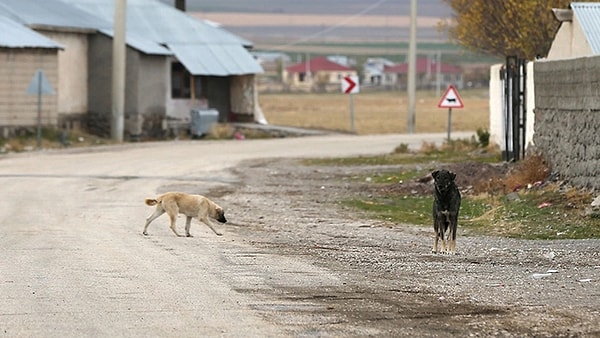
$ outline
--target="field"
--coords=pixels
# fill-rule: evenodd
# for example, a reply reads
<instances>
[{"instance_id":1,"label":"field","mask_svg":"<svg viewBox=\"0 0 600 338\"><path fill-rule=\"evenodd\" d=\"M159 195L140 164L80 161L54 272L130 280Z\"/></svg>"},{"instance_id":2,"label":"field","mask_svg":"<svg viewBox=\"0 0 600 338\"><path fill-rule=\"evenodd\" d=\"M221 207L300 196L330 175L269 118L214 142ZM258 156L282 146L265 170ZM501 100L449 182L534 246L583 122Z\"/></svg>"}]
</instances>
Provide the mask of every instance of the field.
<instances>
[{"instance_id":1,"label":"field","mask_svg":"<svg viewBox=\"0 0 600 338\"><path fill-rule=\"evenodd\" d=\"M275 94L261 94L258 99L267 120L270 124L351 132L350 103L350 95L340 94L286 94L279 93ZM353 96L355 133L360 134L405 133L407 130L408 100L405 92L362 92ZM464 90L460 92L465 109L452 109L452 131L474 131L480 128L489 130L489 102L487 90ZM416 116L416 133L439 132L447 132L448 110L436 107L441 97L437 97L435 91L423 91L417 93Z\"/></svg>"}]
</instances>

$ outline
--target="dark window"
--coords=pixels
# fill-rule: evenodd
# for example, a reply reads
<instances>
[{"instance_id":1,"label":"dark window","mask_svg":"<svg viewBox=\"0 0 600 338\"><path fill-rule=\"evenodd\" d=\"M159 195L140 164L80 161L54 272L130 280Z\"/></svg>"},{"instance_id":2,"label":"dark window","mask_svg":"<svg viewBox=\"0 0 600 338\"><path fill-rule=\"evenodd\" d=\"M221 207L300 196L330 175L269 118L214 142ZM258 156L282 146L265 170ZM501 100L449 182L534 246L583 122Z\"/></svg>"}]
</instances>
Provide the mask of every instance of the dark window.
<instances>
[{"instance_id":1,"label":"dark window","mask_svg":"<svg viewBox=\"0 0 600 338\"><path fill-rule=\"evenodd\" d=\"M171 76L172 98L191 98L191 75L184 66L180 63L172 63Z\"/></svg>"}]
</instances>

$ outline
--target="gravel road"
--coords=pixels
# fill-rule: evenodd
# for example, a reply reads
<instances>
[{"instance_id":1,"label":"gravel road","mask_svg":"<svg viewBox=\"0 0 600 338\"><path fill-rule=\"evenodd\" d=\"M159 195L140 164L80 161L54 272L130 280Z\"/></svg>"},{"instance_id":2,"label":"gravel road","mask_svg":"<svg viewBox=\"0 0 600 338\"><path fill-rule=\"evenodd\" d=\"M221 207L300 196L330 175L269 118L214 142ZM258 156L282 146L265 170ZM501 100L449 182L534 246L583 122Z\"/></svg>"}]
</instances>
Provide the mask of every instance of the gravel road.
<instances>
[{"instance_id":1,"label":"gravel road","mask_svg":"<svg viewBox=\"0 0 600 338\"><path fill-rule=\"evenodd\" d=\"M431 255L431 229L371 220L344 208L338 200L362 194L361 186L350 178L369 169L359 168L304 167L293 158L387 153L402 142L416 148L423 140L440 142L446 135L418 135L358 136L339 135L275 140L168 142L0 156L0 183L6 198L0 200L0 301L0 336L13 337L45 336L185 336L270 337L295 336L487 336L513 337L600 336L600 242L595 240L567 241L529 241L479 237L458 237L457 256ZM142 200L171 189L206 194L226 209L225 236L218 237L196 221L192 227L193 238L177 238L169 231L167 217L157 219L149 228L149 236L141 235L144 219L151 211Z\"/></svg>"}]
</instances>

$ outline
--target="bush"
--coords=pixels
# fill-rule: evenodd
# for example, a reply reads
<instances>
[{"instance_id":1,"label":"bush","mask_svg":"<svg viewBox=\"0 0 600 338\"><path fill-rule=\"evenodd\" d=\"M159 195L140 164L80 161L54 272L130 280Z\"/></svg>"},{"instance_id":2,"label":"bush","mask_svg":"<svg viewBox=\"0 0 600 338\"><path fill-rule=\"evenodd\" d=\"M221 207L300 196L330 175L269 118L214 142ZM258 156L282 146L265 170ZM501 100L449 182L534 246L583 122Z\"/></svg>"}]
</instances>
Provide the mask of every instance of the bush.
<instances>
[{"instance_id":1,"label":"bush","mask_svg":"<svg viewBox=\"0 0 600 338\"><path fill-rule=\"evenodd\" d=\"M488 147L490 138L490 135L489 131L485 129L479 128L476 132L478 140L479 145L483 148L484 148Z\"/></svg>"}]
</instances>

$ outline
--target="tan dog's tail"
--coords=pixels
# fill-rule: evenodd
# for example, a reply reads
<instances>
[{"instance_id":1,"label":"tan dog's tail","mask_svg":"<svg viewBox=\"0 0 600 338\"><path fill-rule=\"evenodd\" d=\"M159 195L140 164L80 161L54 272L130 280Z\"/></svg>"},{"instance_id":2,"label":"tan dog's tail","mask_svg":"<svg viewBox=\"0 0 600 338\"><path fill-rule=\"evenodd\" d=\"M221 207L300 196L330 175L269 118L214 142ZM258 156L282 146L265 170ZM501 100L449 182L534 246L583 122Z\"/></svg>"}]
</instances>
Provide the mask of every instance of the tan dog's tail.
<instances>
[{"instance_id":1,"label":"tan dog's tail","mask_svg":"<svg viewBox=\"0 0 600 338\"><path fill-rule=\"evenodd\" d=\"M158 202L158 200L150 198L146 198L145 200L145 204L149 206L153 206L157 204Z\"/></svg>"}]
</instances>

